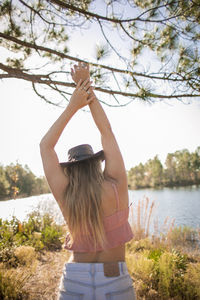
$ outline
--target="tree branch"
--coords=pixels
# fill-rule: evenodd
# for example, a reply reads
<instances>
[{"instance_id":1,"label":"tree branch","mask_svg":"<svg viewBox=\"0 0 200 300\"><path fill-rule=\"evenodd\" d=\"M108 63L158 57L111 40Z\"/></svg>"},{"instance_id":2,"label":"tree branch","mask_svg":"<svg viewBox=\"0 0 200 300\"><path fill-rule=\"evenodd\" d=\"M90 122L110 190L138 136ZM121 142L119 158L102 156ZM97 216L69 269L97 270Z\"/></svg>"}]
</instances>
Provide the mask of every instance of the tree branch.
<instances>
[{"instance_id":1,"label":"tree branch","mask_svg":"<svg viewBox=\"0 0 200 300\"><path fill-rule=\"evenodd\" d=\"M31 75L22 71L22 70L14 68L12 68L1 63L0 62L0 67L3 71L7 72L10 76L10 78L17 78L36 83L38 83L50 86L52 84L60 86L71 87L75 87L74 83L58 81L49 79L44 79L48 77L47 75ZM99 87L94 87L94 90L107 94L114 95L119 95L127 97L145 99L149 98L153 98L158 99L158 98L165 99L169 99L178 98L199 97L200 95L200 94L188 94L168 95L164 95L152 93L146 93L145 95L141 94L141 90L137 93L133 93L114 90L110 90Z\"/></svg>"},{"instance_id":2,"label":"tree branch","mask_svg":"<svg viewBox=\"0 0 200 300\"><path fill-rule=\"evenodd\" d=\"M64 9L68 9L74 12L74 11L79 13L85 16L88 16L98 20L102 20L111 22L116 24L127 23L135 21L148 22L154 22L152 23L159 22L163 22L169 20L178 16L179 15L166 18L160 20L146 19L141 19L140 16L134 18L128 19L123 19L111 18L107 17L94 13L90 12L68 3L58 0L47 0L48 2L53 3ZM141 16L147 12L150 10L146 10L148 11L142 13ZM161 6L160 7L166 6L166 4ZM154 9L156 8L151 8Z\"/></svg>"},{"instance_id":3,"label":"tree branch","mask_svg":"<svg viewBox=\"0 0 200 300\"><path fill-rule=\"evenodd\" d=\"M124 74L152 79L164 80L177 82L178 81L187 81L187 79L179 78L169 78L169 76L174 75L180 76L177 74L171 73L167 74L168 78L164 76L165 77L162 77L146 74L135 72L129 70L125 70L112 67L109 66L91 62L68 55L52 49L34 44L24 41L18 39L12 36L0 32L0 37L4 38L5 39L29 48L46 52L56 55L62 58L65 58L72 61L79 62L88 63L92 66L99 68L105 69L110 71L113 72Z\"/></svg>"}]
</instances>

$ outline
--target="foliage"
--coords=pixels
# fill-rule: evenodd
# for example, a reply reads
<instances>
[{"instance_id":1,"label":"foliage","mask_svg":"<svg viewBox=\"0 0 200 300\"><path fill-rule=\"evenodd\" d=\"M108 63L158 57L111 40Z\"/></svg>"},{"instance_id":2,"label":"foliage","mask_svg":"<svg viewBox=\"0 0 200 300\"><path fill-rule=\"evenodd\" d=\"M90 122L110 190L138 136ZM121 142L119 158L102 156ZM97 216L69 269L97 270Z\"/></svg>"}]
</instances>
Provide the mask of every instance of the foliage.
<instances>
[{"instance_id":1,"label":"foliage","mask_svg":"<svg viewBox=\"0 0 200 300\"><path fill-rule=\"evenodd\" d=\"M18 1L2 0L0 7L0 18L1 22L0 45L5 49L6 59L0 62L0 78L18 78L31 82L36 94L49 103L59 105L60 101L55 103L54 99L60 97L65 101L69 100L70 88L74 87L67 70L67 79L63 74L66 70L66 65L79 61L90 62L92 69L92 79L106 104L113 106L125 105L136 98L146 101L149 100L153 101L174 98L181 99L199 97L199 76L200 72L199 65L199 1L176 0L112 1L84 0L63 1L57 0ZM95 49L96 53L94 59L79 59L79 46L74 56L70 55L70 41L76 31L91 37L89 47ZM49 86L52 96L48 96L43 87ZM98 30L100 32L99 39L103 42L96 44ZM110 63L117 61L117 66ZM37 67L35 67L35 58L37 62ZM95 29L94 41L92 38Z\"/></svg>"},{"instance_id":2,"label":"foliage","mask_svg":"<svg viewBox=\"0 0 200 300\"><path fill-rule=\"evenodd\" d=\"M165 169L162 165L157 155L153 159L149 159L144 165L141 162L139 165L132 168L128 171L128 178L129 188L133 189L137 189L153 187L154 188L166 186L166 187L179 186L196 185L200 184L200 146L195 151L191 153L186 149L180 150L173 153L168 153L165 162Z\"/></svg>"},{"instance_id":3,"label":"foliage","mask_svg":"<svg viewBox=\"0 0 200 300\"><path fill-rule=\"evenodd\" d=\"M0 194L3 199L3 197L7 198L5 197L9 196L10 189L10 185L8 180L7 179L6 173L4 168L1 164L0 166Z\"/></svg>"},{"instance_id":4,"label":"foliage","mask_svg":"<svg viewBox=\"0 0 200 300\"><path fill-rule=\"evenodd\" d=\"M200 281L200 263L193 258L191 263L190 260L189 254L184 253L174 248L169 248L167 244L162 241L154 243L151 237L137 241L133 240L126 245L127 251L126 260L129 271L133 279L135 288L137 292L138 299L178 299L198 299L200 295L199 283Z\"/></svg>"},{"instance_id":5,"label":"foliage","mask_svg":"<svg viewBox=\"0 0 200 300\"><path fill-rule=\"evenodd\" d=\"M184 282L185 298L189 300L190 299L199 299L200 297L200 283L199 285L200 279L200 262L196 263L191 263L189 264L186 272L184 278Z\"/></svg>"},{"instance_id":6,"label":"foliage","mask_svg":"<svg viewBox=\"0 0 200 300\"><path fill-rule=\"evenodd\" d=\"M171 298L179 300L199 299L200 295L199 283L200 277L200 258L199 254L195 255L188 250L188 253L183 251L180 246L185 246L185 242L182 236L187 232L187 239L192 238L192 234L193 230L188 228L180 230L174 229L175 235L166 233L166 238L160 238L156 239L149 235L144 238L136 240L134 239L126 244L126 260L129 272L134 282L134 286L137 292L138 299L161 299L166 300ZM23 290L24 286L32 275L30 266L37 258L38 250L45 249L38 247L36 240L41 242L46 249L55 250L59 250L58 243L62 244L63 240L63 227L55 224L52 217L47 214L41 216L38 210L30 214L26 222L20 223L15 217L10 221L4 221L0 220L0 298L17 300L24 299L29 299L27 292ZM148 218L148 212L144 215ZM143 206L144 212L146 206ZM177 244L176 237L179 241ZM175 248L178 244L179 248ZM168 241L171 237L171 242ZM43 265L40 270L43 270ZM141 209L141 216L143 214ZM44 269L44 275L46 274Z\"/></svg>"},{"instance_id":7,"label":"foliage","mask_svg":"<svg viewBox=\"0 0 200 300\"><path fill-rule=\"evenodd\" d=\"M42 215L37 211L30 213L27 220L22 223L16 218L14 216L11 221L4 221L0 219L0 261L7 262L12 265L15 264L16 260L13 263L13 257L18 258L17 252L15 252L15 247L25 246L29 246L33 247L37 250L48 249L52 250L56 250L61 249L62 244L63 230L62 226L55 224L53 218L47 214ZM32 249L30 248L21 248L21 252L24 249Z\"/></svg>"},{"instance_id":8,"label":"foliage","mask_svg":"<svg viewBox=\"0 0 200 300\"><path fill-rule=\"evenodd\" d=\"M198 232L193 228L191 228L187 226L180 226L174 228L168 232L167 236L168 240L172 245L177 246L182 245L180 246L187 245L194 245L198 240Z\"/></svg>"},{"instance_id":9,"label":"foliage","mask_svg":"<svg viewBox=\"0 0 200 300\"><path fill-rule=\"evenodd\" d=\"M37 178L31 171L27 165L24 167L18 163L14 164L16 165L12 164L4 167L0 164L0 199L14 198L19 197L24 197L28 196L41 194L50 192L46 181L44 177L41 177Z\"/></svg>"},{"instance_id":10,"label":"foliage","mask_svg":"<svg viewBox=\"0 0 200 300\"><path fill-rule=\"evenodd\" d=\"M32 276L36 269L38 261L38 252L36 251L46 250L56 251L61 249L63 241L64 230L63 226L55 224L53 217L47 214L41 215L39 211L35 211L28 215L27 220L21 223L17 218L13 217L13 219L4 221L0 218L0 299L15 300L20 300L31 299L28 291L24 290L24 286Z\"/></svg>"},{"instance_id":11,"label":"foliage","mask_svg":"<svg viewBox=\"0 0 200 300\"><path fill-rule=\"evenodd\" d=\"M163 253L159 259L156 271L157 280L157 284L156 288L157 288L160 294L163 299L168 299L169 297L173 297L179 295L180 297L183 292L182 290L184 274L186 270L187 266L187 258L186 256L176 252L177 251L172 251L171 253L167 252Z\"/></svg>"}]
</instances>

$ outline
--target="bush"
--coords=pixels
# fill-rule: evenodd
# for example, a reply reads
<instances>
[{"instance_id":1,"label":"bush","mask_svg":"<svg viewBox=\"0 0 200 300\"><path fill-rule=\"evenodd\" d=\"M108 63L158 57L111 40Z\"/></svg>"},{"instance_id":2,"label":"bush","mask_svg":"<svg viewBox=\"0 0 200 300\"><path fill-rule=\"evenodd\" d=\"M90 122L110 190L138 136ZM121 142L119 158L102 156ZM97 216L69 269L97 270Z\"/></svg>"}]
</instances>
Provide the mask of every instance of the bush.
<instances>
[{"instance_id":1,"label":"bush","mask_svg":"<svg viewBox=\"0 0 200 300\"><path fill-rule=\"evenodd\" d=\"M182 299L181 296L183 293L183 287L184 273L186 272L187 266L187 256L183 255L176 251L172 251L171 253L166 251L161 255L159 261L158 259L157 274L157 279L158 277L157 285L157 289L159 293L162 297L163 299L167 299L170 297L180 296L179 300L180 299Z\"/></svg>"},{"instance_id":2,"label":"bush","mask_svg":"<svg viewBox=\"0 0 200 300\"><path fill-rule=\"evenodd\" d=\"M7 248L2 249L0 252L0 262L4 263L7 268L13 267L17 267L18 261L17 263L17 258L14 253L14 249L13 247L11 248L5 247Z\"/></svg>"},{"instance_id":3,"label":"bush","mask_svg":"<svg viewBox=\"0 0 200 300\"><path fill-rule=\"evenodd\" d=\"M148 238L140 241L133 241L127 244L127 254L126 258L128 269L135 282L134 285L137 291L138 297L146 297L143 299L170 299L172 298L177 300L188 299L198 299L197 294L199 297L200 290L199 286L200 280L200 264L196 266L189 265L189 260L188 256L174 249L168 251L164 246L159 247L152 244ZM190 289L191 283L193 279L193 288Z\"/></svg>"},{"instance_id":4,"label":"bush","mask_svg":"<svg viewBox=\"0 0 200 300\"><path fill-rule=\"evenodd\" d=\"M24 265L30 266L28 265L30 265L36 260L37 256L36 252L34 248L30 246L20 246L14 250L14 255L15 255L17 259L19 264Z\"/></svg>"},{"instance_id":5,"label":"bush","mask_svg":"<svg viewBox=\"0 0 200 300\"><path fill-rule=\"evenodd\" d=\"M168 231L167 237L168 243L169 243L173 246L180 246L178 245L182 246L180 247L190 245L194 246L198 241L198 234L197 230L187 226L180 226L173 228L169 233Z\"/></svg>"},{"instance_id":6,"label":"bush","mask_svg":"<svg viewBox=\"0 0 200 300\"><path fill-rule=\"evenodd\" d=\"M61 238L63 234L61 230L55 225L51 226L47 226L42 230L42 234L41 239L44 244L45 248L49 249L50 250L57 250L62 248L62 243Z\"/></svg>"},{"instance_id":7,"label":"bush","mask_svg":"<svg viewBox=\"0 0 200 300\"><path fill-rule=\"evenodd\" d=\"M184 277L184 288L185 294L184 292L185 298L187 300L191 299L196 300L200 299L200 263L195 263L197 264L191 263L188 266L187 270Z\"/></svg>"},{"instance_id":8,"label":"bush","mask_svg":"<svg viewBox=\"0 0 200 300\"><path fill-rule=\"evenodd\" d=\"M54 223L54 219L49 214L41 215L39 211L35 211L28 215L28 220L22 223L15 217L10 221L2 221L0 218L0 261L5 261L5 255L6 251L9 254L10 249L22 246L22 245L34 247L38 251L44 249L54 250L61 249L62 245L62 238L64 233L63 231L63 227ZM9 251L4 250L9 248Z\"/></svg>"}]
</instances>

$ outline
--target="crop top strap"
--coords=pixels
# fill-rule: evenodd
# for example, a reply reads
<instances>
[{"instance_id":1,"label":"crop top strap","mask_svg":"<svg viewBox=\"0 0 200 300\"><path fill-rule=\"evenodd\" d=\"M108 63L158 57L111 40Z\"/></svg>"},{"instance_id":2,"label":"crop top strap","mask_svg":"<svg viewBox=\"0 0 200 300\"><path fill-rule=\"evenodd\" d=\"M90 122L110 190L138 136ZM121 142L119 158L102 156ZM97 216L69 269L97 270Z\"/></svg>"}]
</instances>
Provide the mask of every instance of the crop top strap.
<instances>
[{"instance_id":1,"label":"crop top strap","mask_svg":"<svg viewBox=\"0 0 200 300\"><path fill-rule=\"evenodd\" d=\"M119 209L119 196L116 185L113 183L112 182L112 186L114 190L116 199L117 207L117 212Z\"/></svg>"}]
</instances>

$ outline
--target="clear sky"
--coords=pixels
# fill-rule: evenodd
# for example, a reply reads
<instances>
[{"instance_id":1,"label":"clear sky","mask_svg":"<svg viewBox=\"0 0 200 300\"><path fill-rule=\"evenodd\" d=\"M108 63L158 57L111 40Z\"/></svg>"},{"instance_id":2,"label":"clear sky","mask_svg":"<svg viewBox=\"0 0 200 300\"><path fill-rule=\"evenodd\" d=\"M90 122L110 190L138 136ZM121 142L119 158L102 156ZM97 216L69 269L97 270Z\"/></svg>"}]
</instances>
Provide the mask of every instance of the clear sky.
<instances>
[{"instance_id":1,"label":"clear sky","mask_svg":"<svg viewBox=\"0 0 200 300\"><path fill-rule=\"evenodd\" d=\"M194 151L200 144L200 102L196 101L189 105L185 105L177 101L168 101L169 105L163 102L151 105L143 105L140 101L136 101L124 108L112 108L104 107L120 146L125 162L127 170L141 162L145 162L157 154L164 164L167 153L186 148L190 151ZM43 175L42 166L39 151L39 143L42 137L51 125L61 113L63 109L51 106L38 98L31 90L29 83L25 83L21 80L10 80L0 82L1 91L0 128L1 147L0 148L0 161L4 166L18 160L22 165L27 164L36 176ZM91 117L90 113L81 111L76 114L66 128L56 148L60 161L67 159L67 149L81 143L90 143L96 152L101 149L100 137Z\"/></svg>"},{"instance_id":2,"label":"clear sky","mask_svg":"<svg viewBox=\"0 0 200 300\"><path fill-rule=\"evenodd\" d=\"M200 98L188 105L176 100L169 100L151 105L142 103L141 101L134 101L126 107L118 108L111 108L103 106L108 116L122 152L127 170L141 162L145 163L148 159L153 158L157 153L163 165L167 154L179 150L186 148L190 151L194 151L200 144ZM44 175L39 151L39 143L42 137L60 114L62 113L63 109L46 104L43 100L39 99L32 90L30 83L15 79L5 79L0 81L1 96L0 101L0 163L6 165L17 161L23 165L27 164L36 176ZM95 151L101 150L100 136L94 124L89 112L80 111L75 115L66 128L56 147L60 161L67 161L67 151L69 148L82 143L88 143L92 145ZM74 32L70 43L71 55L89 59L94 58L94 42L102 40L98 36L98 32L96 28L92 27L88 32ZM70 71L70 66L66 64L66 70ZM127 47L121 43L121 47ZM112 39L115 36L111 33ZM2 55L1 47L0 51Z\"/></svg>"}]
</instances>

